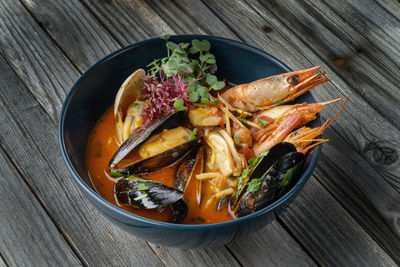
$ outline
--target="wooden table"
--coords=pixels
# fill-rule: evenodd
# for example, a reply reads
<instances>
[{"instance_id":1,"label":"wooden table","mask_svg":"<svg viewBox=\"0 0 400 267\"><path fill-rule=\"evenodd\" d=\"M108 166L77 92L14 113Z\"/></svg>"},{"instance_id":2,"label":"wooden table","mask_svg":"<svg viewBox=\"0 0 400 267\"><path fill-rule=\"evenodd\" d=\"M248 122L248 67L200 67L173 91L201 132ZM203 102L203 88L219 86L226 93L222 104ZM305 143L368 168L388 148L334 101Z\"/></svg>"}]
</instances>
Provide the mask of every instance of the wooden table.
<instances>
[{"instance_id":1,"label":"wooden table","mask_svg":"<svg viewBox=\"0 0 400 267\"><path fill-rule=\"evenodd\" d=\"M393 266L400 263L400 67L400 3L393 0L280 1L276 0L202 0L159 1L127 0L1 0L0 8L0 266L62 265L121 266L183 266L196 265L259 266L304 265ZM325 135L330 141L324 147L316 170L304 189L286 212L261 231L231 244L211 249L185 250L158 246L134 238L108 222L89 202L77 188L62 159L57 138L57 121L65 96L82 73L98 60L123 46L167 33L172 34L193 33L215 35L235 39L260 48L275 56L296 70L320 64L332 81L311 92L318 101L351 96L348 105ZM338 110L337 104L325 108L321 117L330 119Z\"/></svg>"}]
</instances>

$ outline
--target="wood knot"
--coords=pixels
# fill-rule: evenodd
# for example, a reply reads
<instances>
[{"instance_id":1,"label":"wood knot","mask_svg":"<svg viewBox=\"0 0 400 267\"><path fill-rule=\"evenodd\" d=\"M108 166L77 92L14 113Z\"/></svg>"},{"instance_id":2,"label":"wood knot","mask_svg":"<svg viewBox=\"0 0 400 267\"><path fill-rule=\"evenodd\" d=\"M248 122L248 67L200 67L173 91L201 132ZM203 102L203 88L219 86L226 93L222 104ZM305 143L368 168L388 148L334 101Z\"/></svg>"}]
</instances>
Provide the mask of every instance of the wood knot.
<instances>
[{"instance_id":1,"label":"wood knot","mask_svg":"<svg viewBox=\"0 0 400 267\"><path fill-rule=\"evenodd\" d=\"M263 32L268 33L272 31L273 29L269 26L265 25L262 27L262 31L265 31Z\"/></svg>"},{"instance_id":2,"label":"wood knot","mask_svg":"<svg viewBox=\"0 0 400 267\"><path fill-rule=\"evenodd\" d=\"M343 58L337 58L333 60L333 63L335 66L340 68L345 66L346 62L347 61Z\"/></svg>"},{"instance_id":3,"label":"wood knot","mask_svg":"<svg viewBox=\"0 0 400 267\"><path fill-rule=\"evenodd\" d=\"M387 165L391 164L397 161L398 159L398 154L395 148L390 147L390 144L384 144L387 142L368 142L366 146L365 150L371 152L372 154L372 159L377 163Z\"/></svg>"}]
</instances>

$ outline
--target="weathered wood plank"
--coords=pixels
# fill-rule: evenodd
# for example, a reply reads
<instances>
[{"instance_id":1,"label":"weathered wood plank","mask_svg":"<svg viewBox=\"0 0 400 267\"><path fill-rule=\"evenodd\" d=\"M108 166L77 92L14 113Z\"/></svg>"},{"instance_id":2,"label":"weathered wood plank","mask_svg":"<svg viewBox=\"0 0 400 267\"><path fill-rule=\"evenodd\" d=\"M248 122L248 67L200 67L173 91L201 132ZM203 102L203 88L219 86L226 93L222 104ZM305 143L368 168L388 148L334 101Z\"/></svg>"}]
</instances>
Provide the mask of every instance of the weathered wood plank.
<instances>
[{"instance_id":1,"label":"weathered wood plank","mask_svg":"<svg viewBox=\"0 0 400 267\"><path fill-rule=\"evenodd\" d=\"M316 263L308 256L304 255L305 251L297 245L292 244L295 242L292 237L288 235L287 231L276 221L274 221L261 230L247 237L238 240L228 246L238 260L245 266L315 266ZM286 253L282 253L283 250Z\"/></svg>"},{"instance_id":2,"label":"weathered wood plank","mask_svg":"<svg viewBox=\"0 0 400 267\"><path fill-rule=\"evenodd\" d=\"M320 53L317 56L305 46L301 38L295 38L294 33L290 31L290 27L286 27L279 20L275 19L274 15L256 1L251 0L255 9L251 12L261 14L263 19L268 23L272 25L275 33L269 33L273 40L279 42L285 36L291 36L288 42L283 42L277 47L271 46L267 49L276 50L273 52L286 51L286 61L291 64L299 62L305 66L310 62L321 65L328 73L332 79L332 83L337 86L332 87L328 84L320 88L324 90L314 90L313 93L320 100L332 98L340 94L351 96L350 104L342 115L346 120L345 124L334 124L340 133L359 154L389 183L400 193L400 179L398 174L400 171L400 146L396 141L400 134L399 130L386 120L388 114L376 112L364 98L354 88L352 84L347 84L327 65L321 60ZM364 68L372 76L377 75L368 67L368 63ZM327 107L324 111L331 112L330 117L335 114L331 111L331 107ZM354 116L354 114L364 114L364 116ZM379 88L375 89L374 88L370 91L379 91ZM380 157L382 150L384 153L384 157ZM270 39L265 44L271 44ZM291 48L285 49L288 44ZM259 21L261 25L265 22ZM256 32L254 36L260 35ZM335 92L337 90L341 92Z\"/></svg>"},{"instance_id":3,"label":"weathered wood plank","mask_svg":"<svg viewBox=\"0 0 400 267\"><path fill-rule=\"evenodd\" d=\"M233 34L231 30L223 23L200 1L182 0L184 1L175 1L161 0L163 1L152 0L148 1L148 3L169 26L178 34L186 34L190 33L195 34L202 34L215 35L217 32L219 36L233 39L237 39L237 36Z\"/></svg>"},{"instance_id":4,"label":"weathered wood plank","mask_svg":"<svg viewBox=\"0 0 400 267\"><path fill-rule=\"evenodd\" d=\"M18 173L1 148L0 149L0 187L0 208L1 212L0 219L0 252L9 264L15 266L71 266L81 265L81 263L57 229L43 208L31 192L21 176ZM0 256L0 267L2 261Z\"/></svg>"},{"instance_id":5,"label":"weathered wood plank","mask_svg":"<svg viewBox=\"0 0 400 267\"><path fill-rule=\"evenodd\" d=\"M141 40L173 33L173 32L169 25L158 16L157 13L152 10L144 0L137 0L133 2L128 0L112 1L114 0L81 0L99 19L120 44L124 46Z\"/></svg>"},{"instance_id":6,"label":"weathered wood plank","mask_svg":"<svg viewBox=\"0 0 400 267\"><path fill-rule=\"evenodd\" d=\"M83 196L73 181L66 167L58 148L57 131L53 123L32 96L22 82L9 67L4 58L0 56L0 87L2 91L0 103L0 138L2 145L9 155L21 174L25 177L30 187L37 194L42 205L53 218L54 222L71 245L84 261L85 265L103 266L120 265L162 266L162 263L145 241L138 240L111 224ZM133 247L136 253L131 253Z\"/></svg>"},{"instance_id":7,"label":"weathered wood plank","mask_svg":"<svg viewBox=\"0 0 400 267\"><path fill-rule=\"evenodd\" d=\"M397 28L398 22L373 1L358 1L352 4L348 1L328 1L324 3L320 1L306 1L302 3L292 0L284 3L277 1L262 1L264 5L309 46L346 82L372 106L382 114L396 126L400 128L400 104L400 92L397 87L400 80L400 48L398 44L400 32Z\"/></svg>"},{"instance_id":8,"label":"weathered wood plank","mask_svg":"<svg viewBox=\"0 0 400 267\"><path fill-rule=\"evenodd\" d=\"M335 200L317 181L313 176L305 186L302 193L293 201L292 206L284 212L280 217L289 229L295 229L297 238L301 239L302 243L318 262L325 266L396 266L395 262L388 256L385 252L368 234Z\"/></svg>"},{"instance_id":9,"label":"weathered wood plank","mask_svg":"<svg viewBox=\"0 0 400 267\"><path fill-rule=\"evenodd\" d=\"M35 1L21 0L24 5L35 18L43 28L61 48L68 57L82 72L106 55L121 47L113 38L98 22L90 12L78 1L62 1L58 0L52 1L33 0Z\"/></svg>"},{"instance_id":10,"label":"weathered wood plank","mask_svg":"<svg viewBox=\"0 0 400 267\"><path fill-rule=\"evenodd\" d=\"M399 131L380 114L373 109L337 75L287 27L268 10L253 0L252 7L242 1L237 1L236 10L232 9L229 1L212 1L206 0L206 4L228 25L240 20L244 22L231 29L242 38L252 44L257 44L267 51L281 59L294 69L304 68L314 65L321 65L333 81L312 92L318 101L351 95L351 99L348 105L337 121L332 127L340 134L337 138L341 140L341 147L334 143L340 153L340 157L346 164L346 168L356 170L361 167L367 170L364 176L359 174L338 176L334 175L328 179L345 187L334 186L328 190L336 197L338 191L346 188L348 198L340 201L343 205L352 215L356 215L358 221L382 246L391 242L393 246L384 247L398 262L400 259L395 251L400 251L400 244L399 239L400 227L397 223L399 211L399 194L387 182L391 179L398 179L400 164L398 160L389 165L380 164L372 160L373 151L377 153L380 147L387 147L399 155L399 149L396 141L400 135ZM328 106L323 110L323 115L333 117L337 110L337 106ZM369 221L369 214L377 214L381 216L378 221L385 222L382 226L376 221ZM364 202L371 204L361 209L351 203L360 202L356 199L362 198ZM331 173L346 173L343 166L338 165ZM329 153L322 152L334 162L336 157L330 157ZM322 178L320 183L329 187ZM331 138L329 131L325 137ZM319 168L327 168L320 163ZM357 162L352 161L356 154Z\"/></svg>"},{"instance_id":11,"label":"weathered wood plank","mask_svg":"<svg viewBox=\"0 0 400 267\"><path fill-rule=\"evenodd\" d=\"M375 1L381 5L381 6L385 8L386 11L390 13L396 18L399 20L400 20L400 4L398 1L394 0L377 0Z\"/></svg>"},{"instance_id":12,"label":"weathered wood plank","mask_svg":"<svg viewBox=\"0 0 400 267\"><path fill-rule=\"evenodd\" d=\"M35 97L54 121L57 121L59 112L67 91L79 76L78 72L58 48L54 44L43 31L18 0L12 1L0 1L0 30L1 34L0 43L0 51L18 74Z\"/></svg>"},{"instance_id":13,"label":"weathered wood plank","mask_svg":"<svg viewBox=\"0 0 400 267\"><path fill-rule=\"evenodd\" d=\"M225 248L220 248L217 250L201 250L186 252L178 249L162 248L156 245L152 245L153 249L158 253L165 263L169 263L180 262L179 258L180 259L191 259L187 261L187 263L196 265L201 264L212 264L217 258L222 262L233 262L231 256ZM305 263L310 262L310 260L292 239L291 241L291 246L293 251L299 251L295 254L300 258L304 258ZM35 12L37 19L41 20L44 19L49 19L47 18L41 18L44 14L41 12L37 12L33 9L32 12ZM63 48L66 44L62 42L57 42L64 51L68 48ZM68 10L68 13L73 13L73 11L69 11L68 7L63 7ZM61 29L54 28L53 31L62 30ZM53 24L59 27L63 24ZM210 254L214 256L212 257L206 256ZM74 62L79 66L82 64ZM186 255L190 255L190 257L183 257ZM284 230L280 229L281 233ZM51 21L47 23L52 24ZM33 5L39 5L37 3ZM220 25L224 25L221 22ZM74 60L80 60L79 58ZM286 238L289 240L291 238ZM281 241L279 239L277 242Z\"/></svg>"},{"instance_id":14,"label":"weathered wood plank","mask_svg":"<svg viewBox=\"0 0 400 267\"><path fill-rule=\"evenodd\" d=\"M205 249L184 249L164 247L159 245L150 244L153 249L161 259L166 266L177 266L175 267L184 266L241 266L227 249L223 246Z\"/></svg>"},{"instance_id":15,"label":"weathered wood plank","mask_svg":"<svg viewBox=\"0 0 400 267\"><path fill-rule=\"evenodd\" d=\"M96 43L98 38L98 32L104 32L102 26L96 21L90 18L90 14L83 14L82 6L76 8L76 4L58 2L55 6L49 6L43 7L42 1L34 0L24 2L30 10L45 28L54 39L63 51L67 51L68 55L76 66L82 70L89 64L93 64L97 59L106 55L111 51L103 50L97 48L97 46L92 47L92 43ZM196 265L210 265L215 259L205 256L211 251L203 250L199 250L188 253L192 256L187 263L192 263ZM223 247L216 251L213 251L213 255L218 257L223 262L231 262L232 264L237 264L227 249ZM180 261L173 258L183 259L181 250L158 249L158 246L153 246L154 250L168 253L169 261L176 262ZM57 13L76 14L71 17L81 16L89 17L85 20L80 20L76 19L69 21L70 16L62 18L60 22L57 21L58 18ZM59 33L64 31L65 25L74 25L70 33L70 38L66 39L62 38L57 38ZM75 50L92 51L90 55L85 57L80 55L70 56L75 53ZM97 29L93 35L82 36L87 29ZM108 44L108 47L115 47L119 46L112 41ZM74 45L70 46L68 39L74 39ZM101 42L108 42L110 38L106 38ZM52 12L55 8L55 13Z\"/></svg>"},{"instance_id":16,"label":"weathered wood plank","mask_svg":"<svg viewBox=\"0 0 400 267\"><path fill-rule=\"evenodd\" d=\"M0 267L7 267L7 266L1 254L0 255Z\"/></svg>"}]
</instances>

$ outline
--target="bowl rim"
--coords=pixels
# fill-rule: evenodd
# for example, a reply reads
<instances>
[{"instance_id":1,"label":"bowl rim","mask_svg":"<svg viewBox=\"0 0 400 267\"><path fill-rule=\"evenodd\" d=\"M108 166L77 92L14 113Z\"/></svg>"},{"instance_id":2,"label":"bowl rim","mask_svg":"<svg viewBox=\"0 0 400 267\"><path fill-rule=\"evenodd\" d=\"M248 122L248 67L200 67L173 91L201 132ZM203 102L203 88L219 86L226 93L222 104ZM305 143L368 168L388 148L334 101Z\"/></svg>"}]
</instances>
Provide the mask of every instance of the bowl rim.
<instances>
[{"instance_id":1,"label":"bowl rim","mask_svg":"<svg viewBox=\"0 0 400 267\"><path fill-rule=\"evenodd\" d=\"M167 222L163 222L150 219L128 212L109 202L87 185L75 170L69 157L66 150L63 133L65 116L72 97L76 89L82 80L99 65L116 56L127 51L149 44L161 38L157 37L138 42L121 48L104 57L87 69L75 83L65 98L60 114L58 128L58 138L63 158L66 163L68 169L79 186L96 201L112 211L129 220L137 221L154 226L163 228L189 230L205 230L218 228L235 225L239 225L245 221L253 219L262 216L267 213L274 210L283 204L289 199L293 197L296 192L303 186L310 177L318 161L320 152L322 148L322 144L312 150L314 154L313 159L306 168L297 182L286 194L274 202L260 210L246 216L223 222L206 224L175 224ZM205 38L224 42L228 44L266 57L274 63L280 66L287 71L292 71L289 67L278 59L266 52L260 49L242 42L223 37L208 35L186 34L180 35L171 35L171 38L187 38L196 39ZM124 220L124 223L129 223L129 221ZM316 119L321 123L320 118ZM310 92L312 98L314 99Z\"/></svg>"}]
</instances>

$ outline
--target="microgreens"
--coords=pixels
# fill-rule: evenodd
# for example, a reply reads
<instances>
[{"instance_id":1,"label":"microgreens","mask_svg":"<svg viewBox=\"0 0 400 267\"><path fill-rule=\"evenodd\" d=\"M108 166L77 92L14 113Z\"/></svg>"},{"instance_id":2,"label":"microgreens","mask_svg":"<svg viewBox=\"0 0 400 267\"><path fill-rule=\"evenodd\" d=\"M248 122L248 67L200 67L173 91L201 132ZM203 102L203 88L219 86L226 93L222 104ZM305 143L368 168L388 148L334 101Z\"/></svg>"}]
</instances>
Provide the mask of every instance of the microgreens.
<instances>
[{"instance_id":1,"label":"microgreens","mask_svg":"<svg viewBox=\"0 0 400 267\"><path fill-rule=\"evenodd\" d=\"M167 57L155 60L147 65L148 71L153 77L160 76L160 78L178 76L184 77L184 83L188 86L186 92L191 102L203 104L213 104L210 97L209 90L219 90L225 87L225 81L219 81L214 74L217 69L216 60L214 55L210 53L211 45L207 40L201 40L193 39L190 44L182 42L178 44L170 41L170 35L166 35L160 38L166 40L167 53ZM204 86L205 81L208 84L209 88ZM177 104L180 107L179 101Z\"/></svg>"},{"instance_id":2,"label":"microgreens","mask_svg":"<svg viewBox=\"0 0 400 267\"><path fill-rule=\"evenodd\" d=\"M189 139L189 141L195 140L196 139L197 129L198 128L194 128Z\"/></svg>"}]
</instances>

